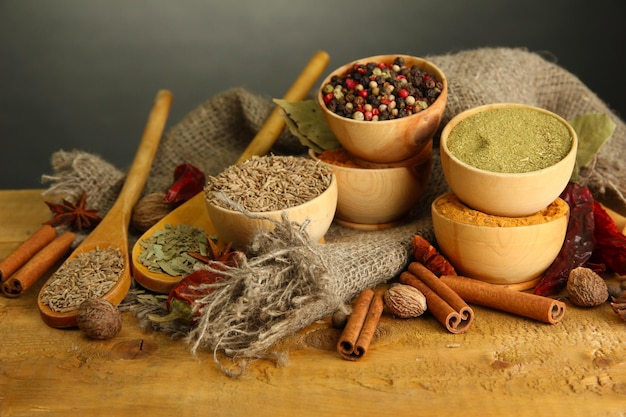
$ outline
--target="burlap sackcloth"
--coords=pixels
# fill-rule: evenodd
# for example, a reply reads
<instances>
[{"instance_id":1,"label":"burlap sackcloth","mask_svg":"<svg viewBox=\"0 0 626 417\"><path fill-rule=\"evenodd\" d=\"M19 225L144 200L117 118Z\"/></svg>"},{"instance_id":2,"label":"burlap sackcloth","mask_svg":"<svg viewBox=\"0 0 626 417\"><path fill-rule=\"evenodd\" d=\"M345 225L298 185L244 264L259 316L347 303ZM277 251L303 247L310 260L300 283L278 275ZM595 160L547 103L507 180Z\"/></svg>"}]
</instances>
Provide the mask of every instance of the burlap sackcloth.
<instances>
[{"instance_id":1,"label":"burlap sackcloth","mask_svg":"<svg viewBox=\"0 0 626 417\"><path fill-rule=\"evenodd\" d=\"M273 235L258 236L248 262L233 273L227 287L197 305L203 312L201 321L186 334L193 351L201 347L223 352L234 358L272 357L271 347L276 341L295 332L345 306L359 291L392 279L407 266L411 237L417 233L434 242L429 208L434 198L448 190L439 162L436 139L433 170L427 191L404 224L390 229L370 232L355 231L333 224L327 235L325 245L307 241L300 232L282 224ZM449 81L449 99L442 126L456 114L479 105L501 102L517 102L545 108L569 120L587 113L605 113L617 124L614 134L597 155L593 164L581 171L581 182L586 183L598 199L613 199L626 209L626 167L621 163L626 146L626 127L623 121L575 76L548 59L524 49L483 48L427 57L444 71ZM170 187L175 166L184 162L192 163L209 175L215 175L236 161L274 107L271 99L237 88L208 99L165 133L143 193L162 191ZM124 173L97 156L79 151L59 151L52 156L53 175L44 175L44 181L52 183L45 194L68 194L77 197L84 189L88 195L88 204L104 213L112 206L124 180ZM306 149L285 130L271 152L275 154L305 155Z\"/></svg>"}]
</instances>

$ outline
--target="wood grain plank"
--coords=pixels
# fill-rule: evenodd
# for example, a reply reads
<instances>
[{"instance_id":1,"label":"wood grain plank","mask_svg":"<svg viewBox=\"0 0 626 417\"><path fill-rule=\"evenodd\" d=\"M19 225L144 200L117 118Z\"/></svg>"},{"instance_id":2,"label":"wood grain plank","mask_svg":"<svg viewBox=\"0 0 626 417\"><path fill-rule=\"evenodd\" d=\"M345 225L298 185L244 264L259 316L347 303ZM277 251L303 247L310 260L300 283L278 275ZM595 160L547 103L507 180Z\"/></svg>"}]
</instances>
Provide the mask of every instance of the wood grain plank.
<instances>
[{"instance_id":1,"label":"wood grain plank","mask_svg":"<svg viewBox=\"0 0 626 417\"><path fill-rule=\"evenodd\" d=\"M136 413L153 416L179 415L262 416L296 415L303 416L412 416L416 415L483 416L519 415L618 416L626 409L626 323L618 319L608 304L592 309L581 309L569 305L564 319L556 325L548 325L475 306L476 318L471 331L464 334L450 334L429 314L416 319L401 321L385 314L366 357L360 362L342 361L334 349L339 332L329 327L329 319L318 322L277 344L274 351L288 353L289 364L281 368L262 360L252 362L241 379L229 379L216 366L211 352L203 351L193 357L184 341L172 339L169 335L140 329L136 317L123 313L123 329L115 339L94 342L75 329L56 329L46 326L37 314L36 299L38 284L17 300L0 297L0 416L63 416L96 415L124 416ZM38 192L0 191L0 201L12 201L10 211L0 207L0 256L4 256L17 238L34 229L45 215ZM3 226L8 222L21 224L8 234ZM29 221L26 212L34 213Z\"/></svg>"}]
</instances>

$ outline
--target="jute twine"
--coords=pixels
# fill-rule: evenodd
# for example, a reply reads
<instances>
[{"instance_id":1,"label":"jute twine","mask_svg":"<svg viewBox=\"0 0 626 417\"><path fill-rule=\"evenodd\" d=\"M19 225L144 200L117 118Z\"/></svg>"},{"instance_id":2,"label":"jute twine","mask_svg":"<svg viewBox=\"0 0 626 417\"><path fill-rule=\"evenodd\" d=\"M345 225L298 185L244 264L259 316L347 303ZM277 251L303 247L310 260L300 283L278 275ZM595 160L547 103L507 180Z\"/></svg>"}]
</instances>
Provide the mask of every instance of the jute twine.
<instances>
[{"instance_id":1,"label":"jute twine","mask_svg":"<svg viewBox=\"0 0 626 417\"><path fill-rule=\"evenodd\" d=\"M429 206L435 198L448 190L441 170L435 141L432 176L427 191L404 223L391 229L368 232L356 231L333 224L326 237L326 243L310 242L300 229L286 223L279 223L274 233L257 236L248 259L241 267L227 271L231 278L221 288L194 305L201 317L198 325L183 330L193 352L200 348L212 350L219 365L230 376L240 376L248 358L274 358L277 363L284 363L284 355L270 351L275 342L342 308L360 291L392 279L406 267L409 259L409 244L413 234L419 234L434 242ZM501 102L517 102L545 108L569 120L587 113L603 113L609 115L617 126L613 136L602 149L591 166L583 170L581 177L598 199L614 198L626 209L626 168L621 164L626 146L626 126L604 103L575 76L539 54L520 49L485 48L444 55L427 57L443 70L449 80L449 98L443 124L460 112L480 105ZM242 89L232 89L206 101L167 132L163 139L144 193L163 191L170 185L175 166L184 162L193 163L209 175L215 175L236 161L272 109L271 101ZM61 152L53 156L53 174L44 176L44 181L53 183L45 193L63 192L73 195L84 189L92 198L90 205L105 212L119 191L123 174L96 156L77 151ZM272 150L276 154L305 154L305 149L285 131ZM131 302L125 304L138 314L149 307L153 313L165 307ZM234 370L224 365L220 353L238 360ZM153 326L163 330L181 333L181 328Z\"/></svg>"}]
</instances>

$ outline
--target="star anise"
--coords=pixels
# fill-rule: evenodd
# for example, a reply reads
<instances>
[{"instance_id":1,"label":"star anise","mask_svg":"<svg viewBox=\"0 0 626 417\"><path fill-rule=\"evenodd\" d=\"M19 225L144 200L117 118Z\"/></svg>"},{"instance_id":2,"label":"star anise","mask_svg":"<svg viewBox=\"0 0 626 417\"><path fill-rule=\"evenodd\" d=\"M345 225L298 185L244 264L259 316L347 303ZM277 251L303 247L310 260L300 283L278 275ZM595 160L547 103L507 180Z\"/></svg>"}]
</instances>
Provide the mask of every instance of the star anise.
<instances>
[{"instance_id":1,"label":"star anise","mask_svg":"<svg viewBox=\"0 0 626 417\"><path fill-rule=\"evenodd\" d=\"M211 237L207 237L208 249L208 256L204 256L198 253L190 252L189 255L194 258L202 262L207 264L211 261L215 261L220 262L227 264L236 261L236 257L243 253L232 249L232 242L227 244L226 245L223 250L220 251L218 247L215 243Z\"/></svg>"},{"instance_id":2,"label":"star anise","mask_svg":"<svg viewBox=\"0 0 626 417\"><path fill-rule=\"evenodd\" d=\"M55 227L65 225L69 226L73 229L80 231L90 229L94 227L101 221L101 217L96 214L98 210L86 208L86 194L84 191L77 203L72 203L63 198L60 203L45 202L48 206L54 215L52 219L44 223Z\"/></svg>"}]
</instances>

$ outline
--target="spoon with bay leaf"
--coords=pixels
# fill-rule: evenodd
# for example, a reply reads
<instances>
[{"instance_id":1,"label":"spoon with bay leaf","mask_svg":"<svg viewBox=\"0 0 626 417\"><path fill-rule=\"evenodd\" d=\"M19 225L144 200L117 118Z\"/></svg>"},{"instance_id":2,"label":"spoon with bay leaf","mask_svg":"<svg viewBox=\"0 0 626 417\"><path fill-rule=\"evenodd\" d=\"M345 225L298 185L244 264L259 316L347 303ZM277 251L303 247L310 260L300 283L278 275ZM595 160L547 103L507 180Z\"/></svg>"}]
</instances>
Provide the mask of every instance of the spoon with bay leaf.
<instances>
[{"instance_id":1,"label":"spoon with bay leaf","mask_svg":"<svg viewBox=\"0 0 626 417\"><path fill-rule=\"evenodd\" d=\"M139 146L122 188L113 206L94 230L88 235L44 285L38 296L38 306L43 321L51 327L60 328L76 327L77 311L81 301L88 296L86 288L72 289L71 284L66 286L62 275L72 274L73 270L94 269L90 273L94 281L105 272L103 268L111 269L111 253L115 254L114 258L119 258L121 271L117 280L109 280L114 284L101 297L116 305L124 299L131 285L131 269L129 256L128 231L132 209L140 195L148 175L162 136L172 102L172 95L170 91L160 89L155 98ZM93 262L74 267L81 259L89 259ZM64 299L63 304L50 302L54 298L55 300Z\"/></svg>"},{"instance_id":2,"label":"spoon with bay leaf","mask_svg":"<svg viewBox=\"0 0 626 417\"><path fill-rule=\"evenodd\" d=\"M166 294L184 277L180 276L173 276L163 273L151 271L138 260L143 250L141 242L149 239L155 232L165 229L168 224L173 227L183 224L201 228L210 236L216 235L215 229L209 217L203 192L200 192L168 214L144 233L133 247L132 254L132 260L133 276L138 283L149 290ZM305 98L317 80L322 74L329 62L329 55L323 51L317 51L282 98L289 102L301 101ZM255 155L263 155L268 152L284 129L285 122L281 115L279 107L276 107L259 131L236 162L243 162Z\"/></svg>"}]
</instances>

